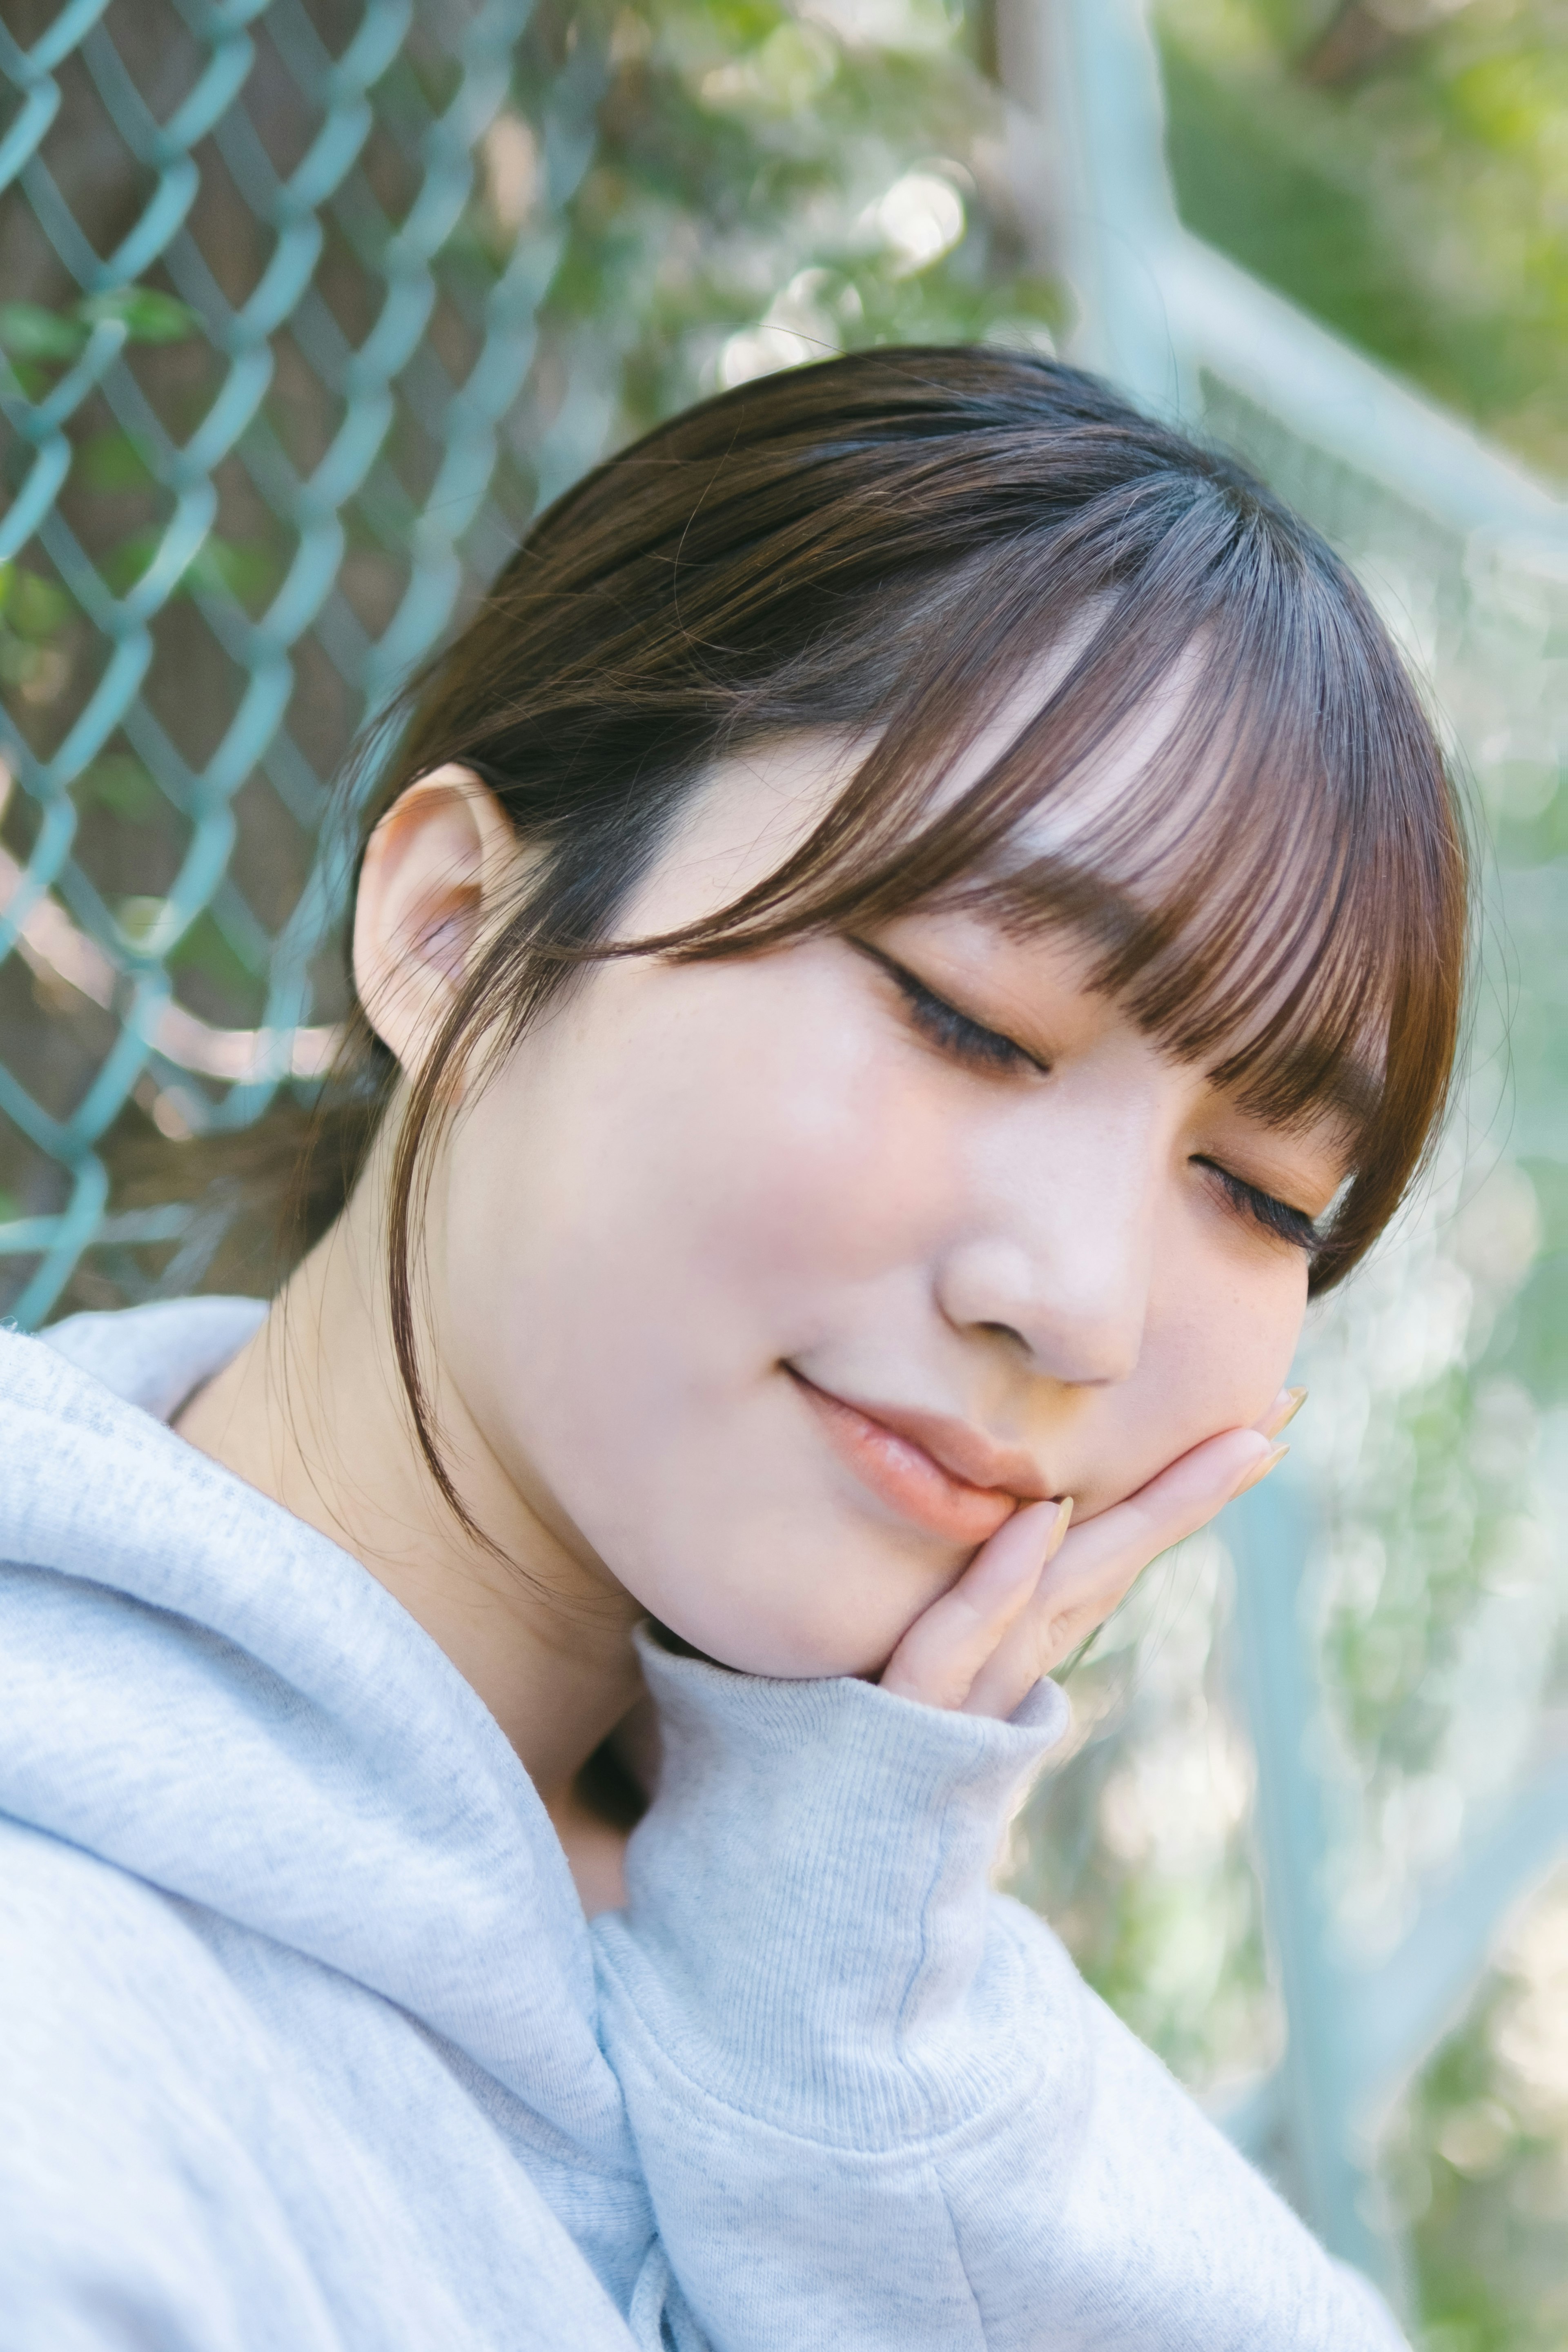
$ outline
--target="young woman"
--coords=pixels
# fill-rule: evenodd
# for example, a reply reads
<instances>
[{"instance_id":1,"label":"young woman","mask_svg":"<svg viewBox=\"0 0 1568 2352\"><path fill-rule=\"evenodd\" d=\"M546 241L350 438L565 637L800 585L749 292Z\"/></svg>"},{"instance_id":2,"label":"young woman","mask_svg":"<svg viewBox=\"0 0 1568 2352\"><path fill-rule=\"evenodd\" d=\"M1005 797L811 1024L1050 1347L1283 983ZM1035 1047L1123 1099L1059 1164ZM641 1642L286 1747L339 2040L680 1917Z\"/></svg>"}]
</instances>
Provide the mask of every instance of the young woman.
<instances>
[{"instance_id":1,"label":"young woman","mask_svg":"<svg viewBox=\"0 0 1568 2352\"><path fill-rule=\"evenodd\" d=\"M472 623L418 685L366 814L353 930L358 1045L376 1110L345 1207L271 1306L209 1297L0 1340L0 2300L6 2352L658 2348L1158 2347L1160 2352L1357 2352L1399 2340L1373 2294L1333 2263L1080 1981L1046 1925L986 1888L1006 1811L1061 1732L1068 1703L1047 1676L1149 1561L1272 1465L1304 1301L1354 1265L1405 1192L1446 1093L1466 924L1463 848L1437 747L1383 629L1336 560L1255 484L1065 368L984 351L868 353L746 386L650 435L546 513ZM653 1796L626 1853L606 1790Z\"/></svg>"}]
</instances>

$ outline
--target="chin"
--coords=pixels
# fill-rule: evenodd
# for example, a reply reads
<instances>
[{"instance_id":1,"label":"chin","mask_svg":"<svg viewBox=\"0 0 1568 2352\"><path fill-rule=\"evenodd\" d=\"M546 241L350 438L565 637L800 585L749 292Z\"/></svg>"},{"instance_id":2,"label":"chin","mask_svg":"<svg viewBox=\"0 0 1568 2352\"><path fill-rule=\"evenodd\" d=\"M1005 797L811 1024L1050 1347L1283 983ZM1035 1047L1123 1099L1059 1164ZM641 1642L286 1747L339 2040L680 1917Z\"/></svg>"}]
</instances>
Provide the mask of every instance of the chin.
<instances>
[{"instance_id":1,"label":"chin","mask_svg":"<svg viewBox=\"0 0 1568 2352\"><path fill-rule=\"evenodd\" d=\"M833 1640L824 1640L821 1622L797 1625L785 1622L715 1622L694 1612L689 1619L676 1612L661 1619L662 1627L680 1645L735 1672L778 1680L874 1676L881 1671L903 1631L856 1633L841 1631Z\"/></svg>"},{"instance_id":2,"label":"chin","mask_svg":"<svg viewBox=\"0 0 1568 2352\"><path fill-rule=\"evenodd\" d=\"M707 1645L690 1644L714 1662L735 1672L769 1679L805 1680L876 1674L886 1662L890 1647L871 1657L840 1647L826 1649L804 1636L795 1638L783 1634L772 1639L752 1633L732 1639L717 1637Z\"/></svg>"}]
</instances>

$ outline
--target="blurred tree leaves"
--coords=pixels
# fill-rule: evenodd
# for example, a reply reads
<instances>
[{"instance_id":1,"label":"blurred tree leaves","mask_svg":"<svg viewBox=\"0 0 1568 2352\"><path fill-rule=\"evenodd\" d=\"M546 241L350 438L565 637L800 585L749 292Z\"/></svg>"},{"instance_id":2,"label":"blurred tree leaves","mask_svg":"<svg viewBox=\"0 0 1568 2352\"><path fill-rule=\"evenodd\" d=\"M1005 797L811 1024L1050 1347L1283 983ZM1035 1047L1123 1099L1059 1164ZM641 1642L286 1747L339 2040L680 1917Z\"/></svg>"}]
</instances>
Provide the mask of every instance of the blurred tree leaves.
<instances>
[{"instance_id":1,"label":"blurred tree leaves","mask_svg":"<svg viewBox=\"0 0 1568 2352\"><path fill-rule=\"evenodd\" d=\"M118 323L130 343L163 344L186 341L198 331L199 321L187 306L167 293L142 286L130 286L83 299L58 312L27 301L0 301L0 348L16 373L20 387L36 399L51 380L49 370L59 370L80 355L96 326Z\"/></svg>"},{"instance_id":2,"label":"blurred tree leaves","mask_svg":"<svg viewBox=\"0 0 1568 2352\"><path fill-rule=\"evenodd\" d=\"M51 663L58 667L58 655L50 641L67 625L76 607L60 585L18 562L0 562L0 689L26 694L49 677Z\"/></svg>"},{"instance_id":3,"label":"blurred tree leaves","mask_svg":"<svg viewBox=\"0 0 1568 2352\"><path fill-rule=\"evenodd\" d=\"M1387 2152L1386 2179L1396 2208L1409 2229L1423 2288L1422 2352L1558 2352L1568 2338L1568 2267L1563 2261L1564 2221L1568 2215L1568 1875L1563 1874L1505 1930L1493 1969L1458 2028L1426 2070L1396 2124Z\"/></svg>"},{"instance_id":4,"label":"blurred tree leaves","mask_svg":"<svg viewBox=\"0 0 1568 2352\"><path fill-rule=\"evenodd\" d=\"M1059 289L1033 265L1006 187L1000 94L977 66L963 10L933 0L830 0L793 10L773 0L637 0L611 9L551 1L536 12L519 65L519 112L492 129L485 152L491 235L512 233L550 163L527 127L532 100L578 51L600 86L595 157L570 205L568 238L548 298L547 327L571 348L574 377L590 341L614 356L614 439L625 439L703 394L784 362L876 342L1005 336L1048 344L1063 315Z\"/></svg>"},{"instance_id":5,"label":"blurred tree leaves","mask_svg":"<svg viewBox=\"0 0 1568 2352\"><path fill-rule=\"evenodd\" d=\"M1335 327L1487 427L1540 468L1568 476L1568 14L1553 0L1158 0L1168 91L1170 159L1181 209L1191 226Z\"/></svg>"}]
</instances>

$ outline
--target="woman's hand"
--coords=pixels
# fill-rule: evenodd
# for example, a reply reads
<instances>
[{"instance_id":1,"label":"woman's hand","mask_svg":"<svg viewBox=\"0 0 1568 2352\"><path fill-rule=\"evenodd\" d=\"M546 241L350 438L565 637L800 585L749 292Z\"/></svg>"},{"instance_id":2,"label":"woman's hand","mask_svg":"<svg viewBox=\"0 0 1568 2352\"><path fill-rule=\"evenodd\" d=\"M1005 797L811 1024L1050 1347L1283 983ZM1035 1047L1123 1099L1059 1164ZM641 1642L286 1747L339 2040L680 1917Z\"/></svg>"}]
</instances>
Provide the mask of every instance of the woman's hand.
<instances>
[{"instance_id":1,"label":"woman's hand","mask_svg":"<svg viewBox=\"0 0 1568 2352\"><path fill-rule=\"evenodd\" d=\"M1258 1427L1228 1431L1193 1448L1128 1498L1069 1531L1072 1499L1021 1507L981 1549L956 1584L921 1613L901 1640L880 1678L883 1688L929 1705L1005 1719L1037 1682L1072 1653L1118 1606L1143 1570L1158 1554L1206 1524L1226 1503L1267 1475L1289 1449L1273 1442L1302 1400L1300 1391L1284 1391Z\"/></svg>"}]
</instances>

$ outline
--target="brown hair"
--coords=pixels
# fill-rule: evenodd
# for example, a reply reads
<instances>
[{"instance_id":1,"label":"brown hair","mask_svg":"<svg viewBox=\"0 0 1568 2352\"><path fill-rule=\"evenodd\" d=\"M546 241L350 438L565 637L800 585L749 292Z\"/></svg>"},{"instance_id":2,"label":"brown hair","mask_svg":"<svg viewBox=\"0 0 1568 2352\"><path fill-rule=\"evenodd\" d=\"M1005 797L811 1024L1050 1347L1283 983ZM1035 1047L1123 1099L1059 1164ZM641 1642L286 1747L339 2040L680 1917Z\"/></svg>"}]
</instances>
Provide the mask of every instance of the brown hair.
<instances>
[{"instance_id":1,"label":"brown hair","mask_svg":"<svg viewBox=\"0 0 1568 2352\"><path fill-rule=\"evenodd\" d=\"M752 383L683 414L599 467L540 518L472 620L402 698L395 751L356 803L360 844L406 785L447 761L472 768L535 854L525 895L487 945L410 1088L392 1164L390 1288L396 1348L421 1448L450 1504L460 1507L432 1431L416 1346L413 1261L433 1144L475 1051L502 1056L586 961L610 953L735 956L819 931L863 927L938 897L980 896L1013 927L1071 922L1098 952L1097 979L1149 1031L1272 1119L1339 1110L1354 1169L1312 1256L1313 1289L1337 1283L1386 1224L1420 1164L1448 1088L1462 1004L1468 918L1465 837L1437 740L1383 625L1328 545L1237 465L1137 415L1099 380L1043 360L983 348L874 350ZM866 756L826 817L775 873L710 919L659 940L616 941L615 919L711 762L757 738L825 727L865 740ZM1131 792L1098 806L1094 762L1163 696L1163 727ZM957 754L1015 707L1012 739L956 798L936 791ZM353 1041L384 1108L396 1071L357 1013ZM1022 821L1046 816L1044 843L1020 844ZM1029 692L1053 646L1059 677Z\"/></svg>"}]
</instances>

